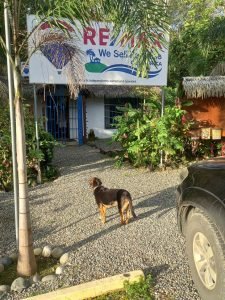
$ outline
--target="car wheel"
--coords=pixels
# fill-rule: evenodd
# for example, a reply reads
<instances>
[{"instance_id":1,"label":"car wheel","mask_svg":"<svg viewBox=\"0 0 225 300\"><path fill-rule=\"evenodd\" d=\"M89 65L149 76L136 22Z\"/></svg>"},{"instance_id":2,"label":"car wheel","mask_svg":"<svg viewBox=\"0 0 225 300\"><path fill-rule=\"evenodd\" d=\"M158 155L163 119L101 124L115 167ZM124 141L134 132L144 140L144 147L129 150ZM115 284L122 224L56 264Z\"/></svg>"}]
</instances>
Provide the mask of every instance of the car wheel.
<instances>
[{"instance_id":1,"label":"car wheel","mask_svg":"<svg viewBox=\"0 0 225 300\"><path fill-rule=\"evenodd\" d=\"M186 247L188 258L193 280L198 291L203 300L225 300L225 245L222 237L216 226L205 212L196 209L191 211L187 221L185 234L186 240ZM218 214L218 218L225 217Z\"/></svg>"}]
</instances>

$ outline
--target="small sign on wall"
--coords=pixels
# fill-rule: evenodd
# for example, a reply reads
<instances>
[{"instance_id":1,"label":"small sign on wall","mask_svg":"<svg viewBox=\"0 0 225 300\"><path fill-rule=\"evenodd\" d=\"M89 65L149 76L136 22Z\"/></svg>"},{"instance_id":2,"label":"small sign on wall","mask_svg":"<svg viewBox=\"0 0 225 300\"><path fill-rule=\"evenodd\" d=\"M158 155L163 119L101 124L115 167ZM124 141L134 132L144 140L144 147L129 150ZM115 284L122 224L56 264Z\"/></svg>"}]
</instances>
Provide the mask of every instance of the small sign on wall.
<instances>
[{"instance_id":1,"label":"small sign on wall","mask_svg":"<svg viewBox=\"0 0 225 300\"><path fill-rule=\"evenodd\" d=\"M212 131L212 139L215 140L220 140L221 138L221 132L222 130L218 128L213 128Z\"/></svg>"},{"instance_id":2,"label":"small sign on wall","mask_svg":"<svg viewBox=\"0 0 225 300\"><path fill-rule=\"evenodd\" d=\"M207 140L211 138L211 128L202 128L201 131L201 139Z\"/></svg>"}]
</instances>

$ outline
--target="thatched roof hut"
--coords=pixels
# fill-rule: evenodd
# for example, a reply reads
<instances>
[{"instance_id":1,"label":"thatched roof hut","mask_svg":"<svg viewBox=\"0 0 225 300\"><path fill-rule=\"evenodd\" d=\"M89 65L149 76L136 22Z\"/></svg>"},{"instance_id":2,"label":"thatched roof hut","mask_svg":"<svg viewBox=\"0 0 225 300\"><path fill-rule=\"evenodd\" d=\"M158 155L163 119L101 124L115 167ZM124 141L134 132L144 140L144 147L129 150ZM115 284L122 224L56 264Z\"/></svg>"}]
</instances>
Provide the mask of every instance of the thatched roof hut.
<instances>
[{"instance_id":1,"label":"thatched roof hut","mask_svg":"<svg viewBox=\"0 0 225 300\"><path fill-rule=\"evenodd\" d=\"M184 77L183 80L183 87L186 95L188 99L199 98L216 98L225 97L225 76L209 76L205 77Z\"/></svg>"}]
</instances>

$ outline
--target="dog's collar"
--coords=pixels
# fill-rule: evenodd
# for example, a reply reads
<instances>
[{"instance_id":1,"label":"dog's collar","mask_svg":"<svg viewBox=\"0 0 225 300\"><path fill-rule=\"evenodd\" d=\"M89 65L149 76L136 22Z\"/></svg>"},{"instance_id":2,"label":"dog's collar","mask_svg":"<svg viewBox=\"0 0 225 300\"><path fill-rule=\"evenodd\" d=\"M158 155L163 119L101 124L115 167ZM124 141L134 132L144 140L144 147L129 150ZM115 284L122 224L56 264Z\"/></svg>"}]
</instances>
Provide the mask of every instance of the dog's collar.
<instances>
[{"instance_id":1,"label":"dog's collar","mask_svg":"<svg viewBox=\"0 0 225 300\"><path fill-rule=\"evenodd\" d=\"M93 191L95 191L99 186L99 185L95 187L94 187Z\"/></svg>"}]
</instances>

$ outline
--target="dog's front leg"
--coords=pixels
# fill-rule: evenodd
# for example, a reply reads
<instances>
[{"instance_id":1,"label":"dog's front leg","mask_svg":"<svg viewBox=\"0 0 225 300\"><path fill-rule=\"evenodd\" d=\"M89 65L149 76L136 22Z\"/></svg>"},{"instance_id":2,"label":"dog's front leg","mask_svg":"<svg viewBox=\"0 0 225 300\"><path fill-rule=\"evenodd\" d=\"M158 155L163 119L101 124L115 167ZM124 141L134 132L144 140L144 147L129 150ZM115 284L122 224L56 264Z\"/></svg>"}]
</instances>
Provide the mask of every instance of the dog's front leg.
<instances>
[{"instance_id":1,"label":"dog's front leg","mask_svg":"<svg viewBox=\"0 0 225 300\"><path fill-rule=\"evenodd\" d=\"M106 209L104 205L100 204L99 208L100 212L101 219L103 224L107 223L106 222Z\"/></svg>"}]
</instances>

